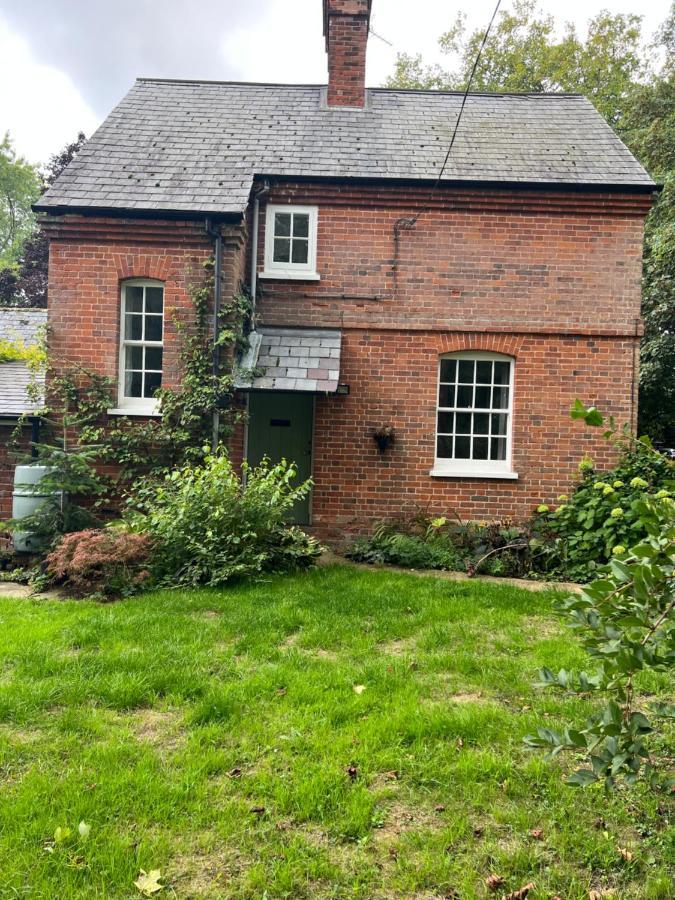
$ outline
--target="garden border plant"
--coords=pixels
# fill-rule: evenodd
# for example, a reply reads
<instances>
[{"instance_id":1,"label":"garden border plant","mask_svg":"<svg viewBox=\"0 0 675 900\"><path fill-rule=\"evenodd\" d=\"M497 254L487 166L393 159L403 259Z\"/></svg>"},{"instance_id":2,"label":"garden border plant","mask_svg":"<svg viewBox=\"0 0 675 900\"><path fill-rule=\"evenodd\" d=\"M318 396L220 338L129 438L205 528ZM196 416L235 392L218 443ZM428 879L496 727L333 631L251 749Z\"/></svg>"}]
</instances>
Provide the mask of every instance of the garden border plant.
<instances>
[{"instance_id":1,"label":"garden border plant","mask_svg":"<svg viewBox=\"0 0 675 900\"><path fill-rule=\"evenodd\" d=\"M585 786L601 781L607 790L614 789L621 778L631 785L644 776L653 786L667 789L675 786L675 778L665 777L656 750L658 732L666 720L675 718L675 706L664 703L649 704L639 694L636 682L643 673L669 672L675 663L675 502L667 488L649 494L647 481L641 479L642 498L631 500L635 541L628 546L614 545L613 555L599 577L578 594L564 598L555 605L559 613L578 634L596 669L591 673L561 670L555 675L548 667L540 670L540 685L582 695L603 695L606 702L588 718L583 728L568 726L563 731L542 727L524 739L530 748L547 749L548 759L569 750L586 762L567 778L568 785ZM592 427L604 427L604 419L597 409L576 402L571 415ZM616 426L611 418L604 437L609 440L617 440ZM644 453L657 454L643 440ZM619 440L633 440L624 431ZM594 523L597 505L592 506ZM609 520L621 518L610 513Z\"/></svg>"}]
</instances>

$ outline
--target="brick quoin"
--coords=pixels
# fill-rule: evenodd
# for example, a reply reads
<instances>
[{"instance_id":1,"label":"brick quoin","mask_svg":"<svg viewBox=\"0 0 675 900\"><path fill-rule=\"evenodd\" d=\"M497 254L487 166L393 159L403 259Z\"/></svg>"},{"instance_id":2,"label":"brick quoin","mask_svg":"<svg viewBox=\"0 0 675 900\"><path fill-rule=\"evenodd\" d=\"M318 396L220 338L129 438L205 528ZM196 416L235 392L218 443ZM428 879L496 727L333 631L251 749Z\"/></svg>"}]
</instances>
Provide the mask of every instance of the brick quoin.
<instances>
[{"instance_id":1,"label":"brick quoin","mask_svg":"<svg viewBox=\"0 0 675 900\"><path fill-rule=\"evenodd\" d=\"M569 409L576 396L635 424L642 229L650 198L626 193L443 187L432 198L418 187L273 181L260 204L257 268L263 272L265 203L318 205L318 282L258 280L256 307L258 324L341 328L344 335L340 382L350 385L350 396L317 396L314 444L313 526L327 538L366 531L376 522L417 504L437 513L455 511L464 519L525 518L539 502L550 502L571 487L579 460L588 452L601 466L613 462L612 451L598 434L569 419ZM214 249L203 222L144 220L69 215L50 218L50 341L57 354L117 379L120 287L124 278L153 277L166 282L165 384L180 381L179 340L171 316L191 313L190 285ZM515 359L513 465L519 480L432 477L439 354L463 349L501 352ZM223 296L231 296L250 270L250 215L247 227L226 226ZM380 455L371 434L380 425L393 425L397 440L384 456ZM415 227L395 234L395 222L430 205ZM240 463L245 447L244 426L238 426L231 445L233 458Z\"/></svg>"}]
</instances>

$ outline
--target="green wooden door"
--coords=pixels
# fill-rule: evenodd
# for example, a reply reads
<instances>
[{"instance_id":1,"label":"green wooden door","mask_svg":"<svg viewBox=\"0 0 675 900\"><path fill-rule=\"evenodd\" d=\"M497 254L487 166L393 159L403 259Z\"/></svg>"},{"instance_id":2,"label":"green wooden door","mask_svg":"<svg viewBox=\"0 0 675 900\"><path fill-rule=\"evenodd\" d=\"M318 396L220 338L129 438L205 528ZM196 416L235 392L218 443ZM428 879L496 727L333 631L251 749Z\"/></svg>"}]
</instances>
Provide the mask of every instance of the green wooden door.
<instances>
[{"instance_id":1,"label":"green wooden door","mask_svg":"<svg viewBox=\"0 0 675 900\"><path fill-rule=\"evenodd\" d=\"M284 459L295 462L298 471L298 484L311 476L312 460L313 396L299 393L258 393L252 392L249 396L248 445L247 458L250 465L257 465L265 455L274 463ZM297 524L309 524L309 496L295 505L289 518Z\"/></svg>"}]
</instances>

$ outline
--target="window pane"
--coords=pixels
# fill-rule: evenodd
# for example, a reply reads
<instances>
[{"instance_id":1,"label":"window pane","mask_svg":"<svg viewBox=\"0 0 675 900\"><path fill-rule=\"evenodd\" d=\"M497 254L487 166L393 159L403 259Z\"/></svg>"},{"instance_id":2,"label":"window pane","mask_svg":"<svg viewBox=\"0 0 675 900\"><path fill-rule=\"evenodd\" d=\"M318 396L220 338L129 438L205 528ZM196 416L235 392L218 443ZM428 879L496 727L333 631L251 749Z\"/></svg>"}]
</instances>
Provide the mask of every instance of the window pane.
<instances>
[{"instance_id":1,"label":"window pane","mask_svg":"<svg viewBox=\"0 0 675 900\"><path fill-rule=\"evenodd\" d=\"M456 413L456 433L467 435L471 433L471 413Z\"/></svg>"},{"instance_id":2,"label":"window pane","mask_svg":"<svg viewBox=\"0 0 675 900\"><path fill-rule=\"evenodd\" d=\"M475 407L482 409L490 409L490 404L491 388L488 386L477 386L475 396Z\"/></svg>"},{"instance_id":3,"label":"window pane","mask_svg":"<svg viewBox=\"0 0 675 900\"><path fill-rule=\"evenodd\" d=\"M506 460L506 438L491 438L491 459L496 460Z\"/></svg>"},{"instance_id":4,"label":"window pane","mask_svg":"<svg viewBox=\"0 0 675 900\"><path fill-rule=\"evenodd\" d=\"M143 367L143 348L140 346L127 346L125 356L125 368L128 370L141 370Z\"/></svg>"},{"instance_id":5,"label":"window pane","mask_svg":"<svg viewBox=\"0 0 675 900\"><path fill-rule=\"evenodd\" d=\"M455 439L455 458L460 459L470 459L470 448L471 438L467 436L457 436Z\"/></svg>"},{"instance_id":6,"label":"window pane","mask_svg":"<svg viewBox=\"0 0 675 900\"><path fill-rule=\"evenodd\" d=\"M132 397L142 397L142 372L125 372L125 396Z\"/></svg>"},{"instance_id":7,"label":"window pane","mask_svg":"<svg viewBox=\"0 0 675 900\"><path fill-rule=\"evenodd\" d=\"M162 348L148 347L145 350L145 370L154 370L161 371L162 367L162 362L163 352Z\"/></svg>"},{"instance_id":8,"label":"window pane","mask_svg":"<svg viewBox=\"0 0 675 900\"><path fill-rule=\"evenodd\" d=\"M453 431L453 425L454 413L439 412L438 417L438 433L451 434Z\"/></svg>"},{"instance_id":9,"label":"window pane","mask_svg":"<svg viewBox=\"0 0 675 900\"><path fill-rule=\"evenodd\" d=\"M127 286L125 290L125 302L126 312L142 312L143 308L143 287L139 286Z\"/></svg>"},{"instance_id":10,"label":"window pane","mask_svg":"<svg viewBox=\"0 0 675 900\"><path fill-rule=\"evenodd\" d=\"M439 391L439 407L454 407L455 403L455 385L448 386L446 385L441 385Z\"/></svg>"},{"instance_id":11,"label":"window pane","mask_svg":"<svg viewBox=\"0 0 675 900\"><path fill-rule=\"evenodd\" d=\"M474 368L475 364L473 360L460 360L459 362L458 371L459 377L458 379L460 383L469 384L473 384L474 380Z\"/></svg>"},{"instance_id":12,"label":"window pane","mask_svg":"<svg viewBox=\"0 0 675 900\"><path fill-rule=\"evenodd\" d=\"M151 313L163 313L163 288L159 287L146 287L146 312Z\"/></svg>"},{"instance_id":13,"label":"window pane","mask_svg":"<svg viewBox=\"0 0 675 900\"><path fill-rule=\"evenodd\" d=\"M473 419L473 432L477 435L487 435L489 430L489 414L485 413L475 413Z\"/></svg>"},{"instance_id":14,"label":"window pane","mask_svg":"<svg viewBox=\"0 0 675 900\"><path fill-rule=\"evenodd\" d=\"M473 404L473 386L464 386L460 385L457 390L457 407L462 408L470 408Z\"/></svg>"},{"instance_id":15,"label":"window pane","mask_svg":"<svg viewBox=\"0 0 675 900\"><path fill-rule=\"evenodd\" d=\"M508 409L508 395L509 391L507 387L495 387L493 390L493 408L498 409Z\"/></svg>"},{"instance_id":16,"label":"window pane","mask_svg":"<svg viewBox=\"0 0 675 900\"><path fill-rule=\"evenodd\" d=\"M486 361L477 361L476 381L480 384L492 384L492 361Z\"/></svg>"},{"instance_id":17,"label":"window pane","mask_svg":"<svg viewBox=\"0 0 675 900\"><path fill-rule=\"evenodd\" d=\"M510 382L510 363L501 361L495 361L494 366L494 384L501 385L508 385Z\"/></svg>"},{"instance_id":18,"label":"window pane","mask_svg":"<svg viewBox=\"0 0 675 900\"><path fill-rule=\"evenodd\" d=\"M144 397L149 398L154 397L156 390L161 387L162 374L158 372L156 373L145 373L145 380Z\"/></svg>"},{"instance_id":19,"label":"window pane","mask_svg":"<svg viewBox=\"0 0 675 900\"><path fill-rule=\"evenodd\" d=\"M492 435L505 436L507 431L507 414L492 414Z\"/></svg>"},{"instance_id":20,"label":"window pane","mask_svg":"<svg viewBox=\"0 0 675 900\"><path fill-rule=\"evenodd\" d=\"M308 237L309 233L309 214L297 213L293 217L293 237Z\"/></svg>"},{"instance_id":21,"label":"window pane","mask_svg":"<svg viewBox=\"0 0 675 900\"><path fill-rule=\"evenodd\" d=\"M145 317L145 340L150 341L162 341L162 317L160 316L150 315Z\"/></svg>"},{"instance_id":22,"label":"window pane","mask_svg":"<svg viewBox=\"0 0 675 900\"><path fill-rule=\"evenodd\" d=\"M274 232L275 236L290 236L291 232L291 213L275 213L275 223Z\"/></svg>"},{"instance_id":23,"label":"window pane","mask_svg":"<svg viewBox=\"0 0 675 900\"><path fill-rule=\"evenodd\" d=\"M456 371L457 361L454 359L442 359L440 365L440 382L456 382Z\"/></svg>"},{"instance_id":24,"label":"window pane","mask_svg":"<svg viewBox=\"0 0 675 900\"><path fill-rule=\"evenodd\" d=\"M308 242L304 240L294 240L292 246L292 263L303 264L308 262Z\"/></svg>"},{"instance_id":25,"label":"window pane","mask_svg":"<svg viewBox=\"0 0 675 900\"><path fill-rule=\"evenodd\" d=\"M142 325L143 317L140 315L126 315L125 320L125 338L128 340L142 340Z\"/></svg>"},{"instance_id":26,"label":"window pane","mask_svg":"<svg viewBox=\"0 0 675 900\"><path fill-rule=\"evenodd\" d=\"M452 458L452 445L453 437L437 437L437 457L442 458Z\"/></svg>"},{"instance_id":27,"label":"window pane","mask_svg":"<svg viewBox=\"0 0 675 900\"><path fill-rule=\"evenodd\" d=\"M474 437L473 444L473 459L480 460L488 460L488 437Z\"/></svg>"},{"instance_id":28,"label":"window pane","mask_svg":"<svg viewBox=\"0 0 675 900\"><path fill-rule=\"evenodd\" d=\"M273 262L290 262L290 239L284 238L274 240L274 245Z\"/></svg>"}]
</instances>

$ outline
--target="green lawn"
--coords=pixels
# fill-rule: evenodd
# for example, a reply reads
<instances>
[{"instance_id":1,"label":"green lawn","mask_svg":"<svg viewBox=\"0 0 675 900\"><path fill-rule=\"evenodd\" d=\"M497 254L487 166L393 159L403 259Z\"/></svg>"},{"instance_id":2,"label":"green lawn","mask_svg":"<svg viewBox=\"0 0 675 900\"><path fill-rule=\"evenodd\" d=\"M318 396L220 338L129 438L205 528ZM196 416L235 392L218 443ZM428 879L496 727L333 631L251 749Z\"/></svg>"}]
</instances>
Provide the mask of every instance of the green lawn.
<instances>
[{"instance_id":1,"label":"green lawn","mask_svg":"<svg viewBox=\"0 0 675 900\"><path fill-rule=\"evenodd\" d=\"M161 869L164 896L199 897L473 898L486 895L485 879L493 873L506 879L496 897L534 880L533 898L587 898L589 890L613 890L615 898L670 898L667 801L641 788L607 799L601 790L576 791L561 784L562 769L523 749L522 736L540 724L584 719L585 703L532 689L537 666L580 665L584 658L550 612L551 595L514 588L334 566L256 586L217 591L158 592L113 604L0 599L0 898L138 897L133 883L141 870ZM81 820L92 828L86 842L76 836ZM653 679L645 688L666 693L667 683ZM54 844L56 828L71 829L71 836Z\"/></svg>"}]
</instances>

